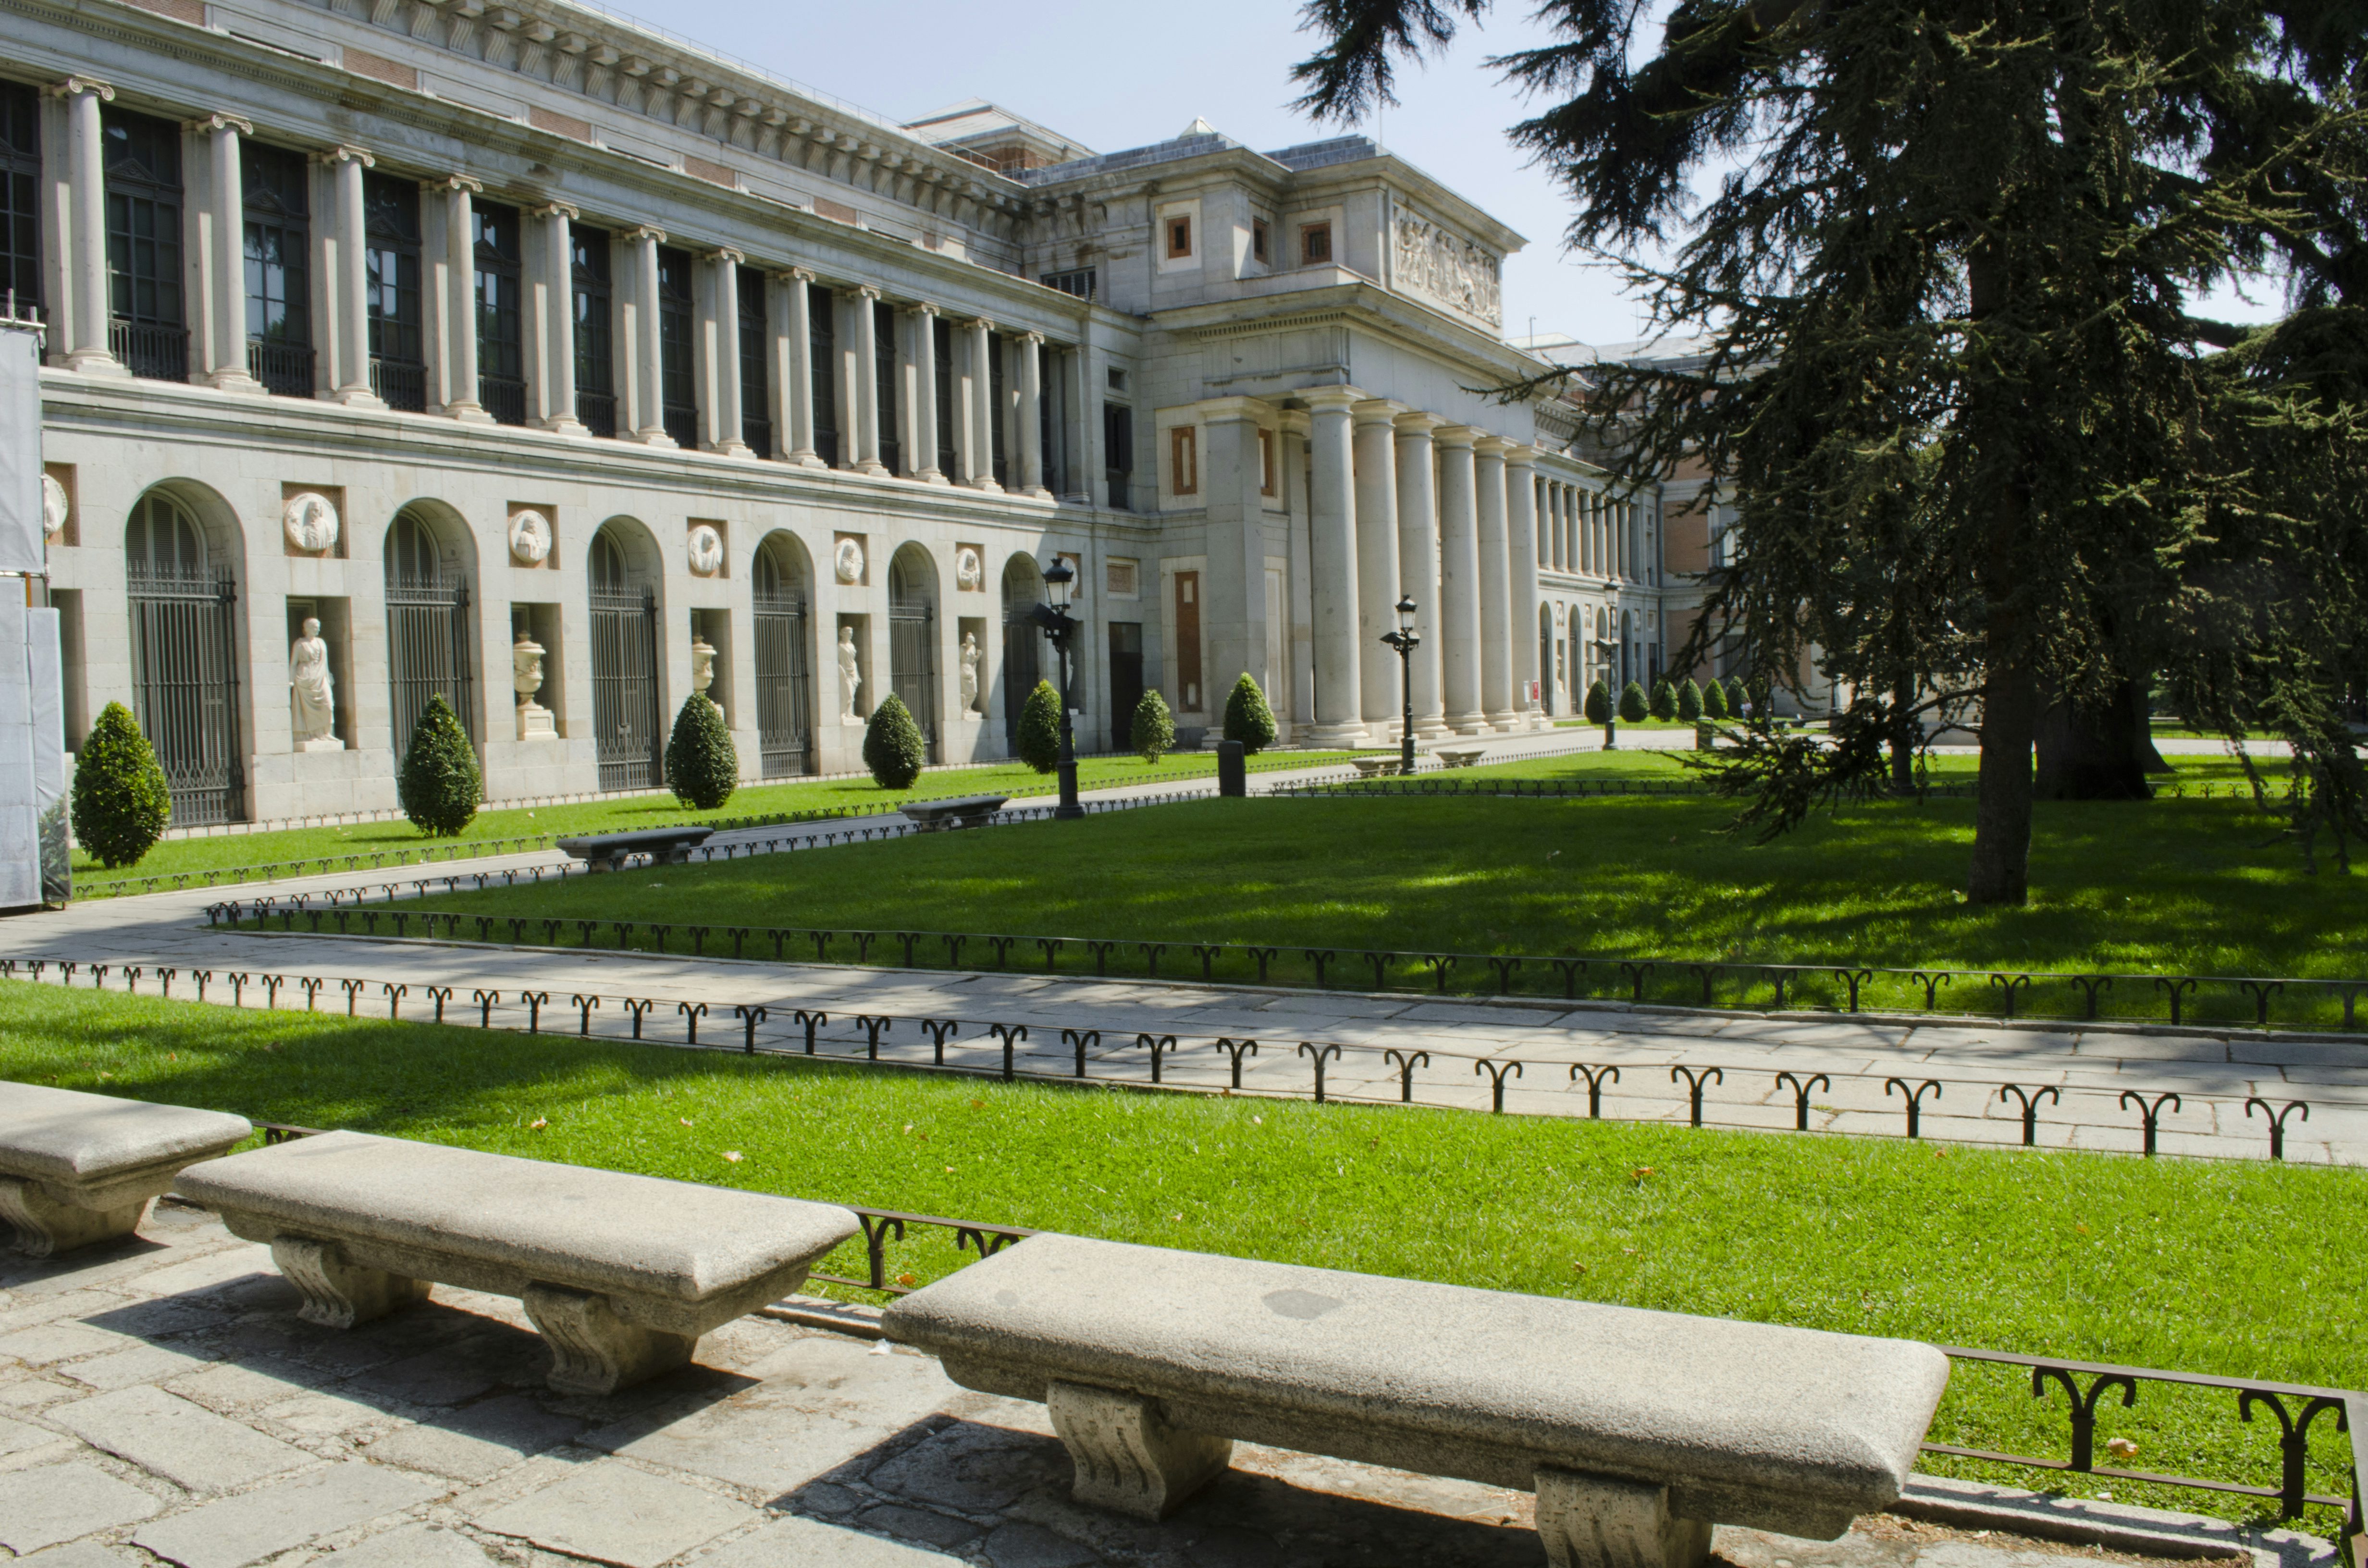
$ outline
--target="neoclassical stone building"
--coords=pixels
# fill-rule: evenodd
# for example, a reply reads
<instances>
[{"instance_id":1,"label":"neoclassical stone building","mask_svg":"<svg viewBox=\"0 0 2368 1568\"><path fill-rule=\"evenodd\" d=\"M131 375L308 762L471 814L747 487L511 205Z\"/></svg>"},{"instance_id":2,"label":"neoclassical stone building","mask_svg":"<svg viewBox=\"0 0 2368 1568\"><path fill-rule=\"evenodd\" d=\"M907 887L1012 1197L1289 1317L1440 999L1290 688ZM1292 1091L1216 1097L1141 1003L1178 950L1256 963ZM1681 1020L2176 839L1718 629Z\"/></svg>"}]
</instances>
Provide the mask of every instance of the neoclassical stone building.
<instances>
[{"instance_id":1,"label":"neoclassical stone building","mask_svg":"<svg viewBox=\"0 0 2368 1568\"><path fill-rule=\"evenodd\" d=\"M1251 673L1298 739L1383 743L1397 733L1399 669L1380 641L1401 591L1420 606L1415 724L1426 736L1519 731L1563 711L1594 674L1649 676L1662 647L1659 494L1614 495L1571 446L1566 404L1502 405L1478 391L1536 369L1501 333L1500 262L1520 238L1399 157L1352 136L1259 154L1209 130L1103 155L982 101L897 125L721 54L561 0L0 0L0 280L48 324L42 439L51 501L48 596L60 612L70 746L108 700L130 703L165 759L183 826L390 809L396 762L431 698L461 715L498 801L654 787L673 711L695 689L723 707L750 779L857 767L861 718L891 689L919 715L937 761L1006 756L1018 703L1052 659L1022 619L1055 552L1078 568L1080 744L1120 746L1139 692L1156 686L1187 730L1212 725L1235 676Z\"/></svg>"}]
</instances>

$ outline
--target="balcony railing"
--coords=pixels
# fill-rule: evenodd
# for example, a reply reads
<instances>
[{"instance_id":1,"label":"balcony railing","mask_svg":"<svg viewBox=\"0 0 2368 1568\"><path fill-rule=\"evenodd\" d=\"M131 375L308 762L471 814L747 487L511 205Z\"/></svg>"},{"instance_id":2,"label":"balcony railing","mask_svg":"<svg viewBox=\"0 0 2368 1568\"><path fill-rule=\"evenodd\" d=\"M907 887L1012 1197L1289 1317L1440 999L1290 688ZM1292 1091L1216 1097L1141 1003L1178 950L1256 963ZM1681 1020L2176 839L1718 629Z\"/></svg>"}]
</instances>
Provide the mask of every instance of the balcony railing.
<instances>
[{"instance_id":1,"label":"balcony railing","mask_svg":"<svg viewBox=\"0 0 2368 1568\"><path fill-rule=\"evenodd\" d=\"M700 422L698 409L694 406L668 404L663 408L663 426L667 435L680 447L686 449L695 449L700 445L699 429Z\"/></svg>"},{"instance_id":2,"label":"balcony railing","mask_svg":"<svg viewBox=\"0 0 2368 1568\"><path fill-rule=\"evenodd\" d=\"M576 392L576 418L596 437L613 438L617 435L616 414L616 399L611 392L580 390Z\"/></svg>"},{"instance_id":3,"label":"balcony railing","mask_svg":"<svg viewBox=\"0 0 2368 1568\"><path fill-rule=\"evenodd\" d=\"M412 412L425 412L427 404L427 369L423 364L373 356L370 362L370 382L373 392L392 409Z\"/></svg>"},{"instance_id":4,"label":"balcony railing","mask_svg":"<svg viewBox=\"0 0 2368 1568\"><path fill-rule=\"evenodd\" d=\"M523 379L481 374L479 378L481 404L495 422L505 425L523 426L527 422L527 385Z\"/></svg>"},{"instance_id":5,"label":"balcony railing","mask_svg":"<svg viewBox=\"0 0 2368 1568\"><path fill-rule=\"evenodd\" d=\"M308 346L250 339L247 347L248 373L272 394L308 398L314 393L314 350Z\"/></svg>"},{"instance_id":6,"label":"balcony railing","mask_svg":"<svg viewBox=\"0 0 2368 1568\"><path fill-rule=\"evenodd\" d=\"M188 381L188 329L183 326L135 322L117 317L110 324L109 344L112 356L136 377L173 381Z\"/></svg>"}]
</instances>

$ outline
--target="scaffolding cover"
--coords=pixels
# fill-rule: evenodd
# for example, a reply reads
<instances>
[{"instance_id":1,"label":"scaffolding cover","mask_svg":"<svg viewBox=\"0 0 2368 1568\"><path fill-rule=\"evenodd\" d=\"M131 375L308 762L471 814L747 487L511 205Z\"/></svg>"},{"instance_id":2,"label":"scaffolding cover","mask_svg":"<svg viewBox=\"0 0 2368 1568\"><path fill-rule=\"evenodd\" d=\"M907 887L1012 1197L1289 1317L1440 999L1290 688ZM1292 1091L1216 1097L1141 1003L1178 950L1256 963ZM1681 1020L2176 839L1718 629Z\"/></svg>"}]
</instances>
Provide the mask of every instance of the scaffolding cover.
<instances>
[{"instance_id":1,"label":"scaffolding cover","mask_svg":"<svg viewBox=\"0 0 2368 1568\"><path fill-rule=\"evenodd\" d=\"M39 373L40 335L32 326L0 321L0 573L40 574L45 571L41 492L40 393Z\"/></svg>"}]
</instances>

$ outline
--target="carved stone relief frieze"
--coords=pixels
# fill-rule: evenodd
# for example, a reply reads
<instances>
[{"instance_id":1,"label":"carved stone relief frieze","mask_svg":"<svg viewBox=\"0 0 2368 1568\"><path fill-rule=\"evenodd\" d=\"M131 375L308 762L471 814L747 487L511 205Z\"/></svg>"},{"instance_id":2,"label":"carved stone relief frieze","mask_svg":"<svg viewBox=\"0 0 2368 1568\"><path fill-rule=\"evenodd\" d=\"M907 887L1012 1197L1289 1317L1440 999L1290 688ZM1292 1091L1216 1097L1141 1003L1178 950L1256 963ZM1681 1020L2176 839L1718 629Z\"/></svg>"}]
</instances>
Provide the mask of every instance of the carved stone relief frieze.
<instances>
[{"instance_id":1,"label":"carved stone relief frieze","mask_svg":"<svg viewBox=\"0 0 2368 1568\"><path fill-rule=\"evenodd\" d=\"M1501 325L1501 260L1471 241L1414 213L1401 210L1396 215L1394 240L1394 278L1400 290L1423 296L1493 325Z\"/></svg>"}]
</instances>

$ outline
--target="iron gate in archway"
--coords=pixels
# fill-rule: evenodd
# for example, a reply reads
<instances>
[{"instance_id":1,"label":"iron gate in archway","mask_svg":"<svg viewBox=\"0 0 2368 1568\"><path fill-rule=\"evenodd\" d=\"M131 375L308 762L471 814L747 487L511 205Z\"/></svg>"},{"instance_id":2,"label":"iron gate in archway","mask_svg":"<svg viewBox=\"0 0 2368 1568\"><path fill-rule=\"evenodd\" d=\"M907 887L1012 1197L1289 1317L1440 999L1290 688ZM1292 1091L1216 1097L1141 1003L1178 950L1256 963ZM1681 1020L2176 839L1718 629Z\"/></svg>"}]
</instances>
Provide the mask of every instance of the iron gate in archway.
<instances>
[{"instance_id":1,"label":"iron gate in archway","mask_svg":"<svg viewBox=\"0 0 2368 1568\"><path fill-rule=\"evenodd\" d=\"M651 789L662 782L656 632L657 605L653 588L594 587L590 594L594 712L599 787L605 791Z\"/></svg>"}]
</instances>

